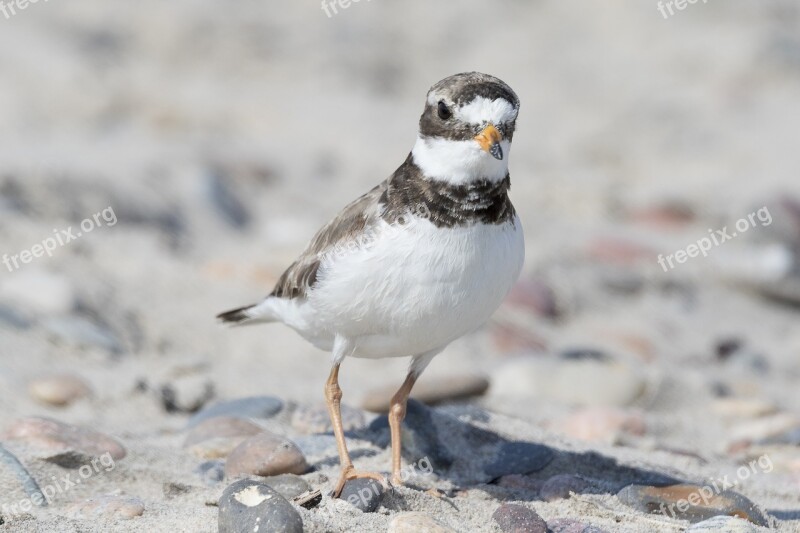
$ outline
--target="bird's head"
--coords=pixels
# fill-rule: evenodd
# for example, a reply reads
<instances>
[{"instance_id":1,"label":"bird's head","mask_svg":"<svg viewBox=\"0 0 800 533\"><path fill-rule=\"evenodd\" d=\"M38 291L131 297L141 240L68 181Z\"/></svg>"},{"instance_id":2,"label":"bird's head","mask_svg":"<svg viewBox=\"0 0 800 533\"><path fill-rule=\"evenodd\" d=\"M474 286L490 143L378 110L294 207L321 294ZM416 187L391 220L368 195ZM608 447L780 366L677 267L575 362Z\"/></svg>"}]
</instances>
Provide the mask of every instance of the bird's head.
<instances>
[{"instance_id":1,"label":"bird's head","mask_svg":"<svg viewBox=\"0 0 800 533\"><path fill-rule=\"evenodd\" d=\"M499 181L505 178L508 170L508 158L519 108L519 99L511 88L500 79L481 73L472 72L453 75L438 82L428 92L424 111L420 119L418 139L412 152L414 161L422 171L426 178L458 184L464 184L479 180Z\"/></svg>"}]
</instances>

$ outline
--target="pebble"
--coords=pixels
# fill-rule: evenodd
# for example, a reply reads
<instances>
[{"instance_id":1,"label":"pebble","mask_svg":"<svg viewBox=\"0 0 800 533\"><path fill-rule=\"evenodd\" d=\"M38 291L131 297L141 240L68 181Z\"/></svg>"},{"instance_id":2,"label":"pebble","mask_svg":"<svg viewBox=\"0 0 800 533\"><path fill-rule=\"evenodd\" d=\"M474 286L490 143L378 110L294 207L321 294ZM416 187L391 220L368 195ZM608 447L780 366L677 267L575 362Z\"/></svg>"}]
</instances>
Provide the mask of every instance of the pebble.
<instances>
[{"instance_id":1,"label":"pebble","mask_svg":"<svg viewBox=\"0 0 800 533\"><path fill-rule=\"evenodd\" d=\"M509 489L534 493L538 495L544 483L544 481L520 474L511 474L500 477L496 482L496 485L505 488Z\"/></svg>"},{"instance_id":2,"label":"pebble","mask_svg":"<svg viewBox=\"0 0 800 533\"><path fill-rule=\"evenodd\" d=\"M540 490L540 497L544 500L549 502L564 499L569 499L572 493L580 493L586 489L589 485L586 480L578 476L570 474L560 474L549 478L542 486Z\"/></svg>"},{"instance_id":3,"label":"pebble","mask_svg":"<svg viewBox=\"0 0 800 533\"><path fill-rule=\"evenodd\" d=\"M205 376L197 375L191 375L178 378L169 383L162 386L160 390L161 403L167 413L195 413L215 397L215 391L213 382Z\"/></svg>"},{"instance_id":4,"label":"pebble","mask_svg":"<svg viewBox=\"0 0 800 533\"><path fill-rule=\"evenodd\" d=\"M483 395L489 389L489 381L486 376L471 374L461 374L455 373L446 377L437 377L423 378L415 386L411 394L411 398L429 405L434 405L449 401L456 401ZM368 391L363 398L361 404L362 408L368 411L382 413L388 412L391 399L399 387L394 385L381 387Z\"/></svg>"},{"instance_id":5,"label":"pebble","mask_svg":"<svg viewBox=\"0 0 800 533\"><path fill-rule=\"evenodd\" d=\"M226 488L219 500L218 529L219 533L265 532L274 533L303 533L303 522L301 516L291 503L269 486L259 481L247 479L243 479L233 483Z\"/></svg>"},{"instance_id":6,"label":"pebble","mask_svg":"<svg viewBox=\"0 0 800 533\"><path fill-rule=\"evenodd\" d=\"M610 407L586 407L578 410L569 415L564 421L557 425L558 429L567 436L580 440L604 442L610 444L618 443L621 436L625 434L639 436L645 435L646 429L644 417L640 412Z\"/></svg>"},{"instance_id":7,"label":"pebble","mask_svg":"<svg viewBox=\"0 0 800 533\"><path fill-rule=\"evenodd\" d=\"M746 418L755 418L773 414L777 411L777 407L772 403L764 400L745 398L732 398L728 397L715 400L712 405L712 410L717 414L724 417L733 419Z\"/></svg>"},{"instance_id":8,"label":"pebble","mask_svg":"<svg viewBox=\"0 0 800 533\"><path fill-rule=\"evenodd\" d=\"M800 427L800 417L794 414L788 413L777 413L773 415L741 423L731 428L728 436L734 441L743 440L754 442L760 442Z\"/></svg>"},{"instance_id":9,"label":"pebble","mask_svg":"<svg viewBox=\"0 0 800 533\"><path fill-rule=\"evenodd\" d=\"M383 486L379 481L372 479L356 479L346 482L339 499L346 501L361 511L367 513L374 512L379 506L385 494L385 490Z\"/></svg>"},{"instance_id":10,"label":"pebble","mask_svg":"<svg viewBox=\"0 0 800 533\"><path fill-rule=\"evenodd\" d=\"M333 431L326 404L320 402L319 404L299 406L292 414L291 420L291 424L293 428L302 433L308 434L321 433L328 433ZM366 419L363 411L345 405L341 405L341 413L344 431L349 431L361 428L366 424Z\"/></svg>"},{"instance_id":11,"label":"pebble","mask_svg":"<svg viewBox=\"0 0 800 533\"><path fill-rule=\"evenodd\" d=\"M499 395L519 396L544 401L553 401L570 406L624 406L633 404L646 390L646 379L641 365L632 359L625 359L589 350L563 352L559 357L545 357L535 356L515 358L497 368L492 375L493 390Z\"/></svg>"},{"instance_id":12,"label":"pebble","mask_svg":"<svg viewBox=\"0 0 800 533\"><path fill-rule=\"evenodd\" d=\"M483 470L489 478L494 479L511 474L525 474L538 471L542 469L553 460L554 456L552 449L546 446L534 443L519 441L506 441L501 443L491 457L492 461L483 466Z\"/></svg>"},{"instance_id":13,"label":"pebble","mask_svg":"<svg viewBox=\"0 0 800 533\"><path fill-rule=\"evenodd\" d=\"M224 480L224 462L219 460L209 460L211 461L206 461L197 466L194 471L206 485L213 486Z\"/></svg>"},{"instance_id":14,"label":"pebble","mask_svg":"<svg viewBox=\"0 0 800 533\"><path fill-rule=\"evenodd\" d=\"M329 456L337 456L338 452L335 438L333 435L317 434L318 435L301 436L294 438L293 441L303 454L304 456L312 458L319 458Z\"/></svg>"},{"instance_id":15,"label":"pebble","mask_svg":"<svg viewBox=\"0 0 800 533\"><path fill-rule=\"evenodd\" d=\"M230 453L226 462L225 471L227 477L231 478L242 475L272 476L285 473L302 474L307 472L309 467L304 456L294 443L281 436L265 431L244 441Z\"/></svg>"},{"instance_id":16,"label":"pebble","mask_svg":"<svg viewBox=\"0 0 800 533\"><path fill-rule=\"evenodd\" d=\"M768 526L768 522L762 511L751 501L740 494L728 490L716 493L711 486L703 486L687 484L662 487L639 485L629 485L618 492L617 496L624 503L641 512L659 514L696 523L718 515L739 516L761 526Z\"/></svg>"},{"instance_id":17,"label":"pebble","mask_svg":"<svg viewBox=\"0 0 800 533\"><path fill-rule=\"evenodd\" d=\"M145 506L142 500L134 497L113 495L109 495L89 499L70 505L66 510L69 515L75 518L84 519L101 519L128 520L142 515L145 510Z\"/></svg>"},{"instance_id":18,"label":"pebble","mask_svg":"<svg viewBox=\"0 0 800 533\"><path fill-rule=\"evenodd\" d=\"M76 316L51 317L43 321L42 325L49 335L57 341L62 342L84 348L89 347L96 347L116 354L124 352L123 346L115 334L105 327L97 324L85 318Z\"/></svg>"},{"instance_id":19,"label":"pebble","mask_svg":"<svg viewBox=\"0 0 800 533\"><path fill-rule=\"evenodd\" d=\"M191 428L210 418L221 416L230 416L242 418L270 419L283 409L284 405L280 399L267 396L260 396L256 397L249 397L233 400L220 402L213 405L200 411L190 418L187 426Z\"/></svg>"},{"instance_id":20,"label":"pebble","mask_svg":"<svg viewBox=\"0 0 800 533\"><path fill-rule=\"evenodd\" d=\"M433 518L421 512L403 512L395 517L390 524L387 533L454 533L454 530L442 524Z\"/></svg>"},{"instance_id":21,"label":"pebble","mask_svg":"<svg viewBox=\"0 0 800 533\"><path fill-rule=\"evenodd\" d=\"M749 522L743 519L729 516L716 516L712 518L692 525L686 529L685 533L757 533L758 529Z\"/></svg>"},{"instance_id":22,"label":"pebble","mask_svg":"<svg viewBox=\"0 0 800 533\"><path fill-rule=\"evenodd\" d=\"M108 454L116 461L126 456L126 449L114 439L104 434L89 429L74 426L43 417L29 417L17 420L2 434L2 438L20 441L32 447L43 459L67 468L77 468L88 463L93 459Z\"/></svg>"},{"instance_id":23,"label":"pebble","mask_svg":"<svg viewBox=\"0 0 800 533\"><path fill-rule=\"evenodd\" d=\"M0 304L0 325L10 326L12 328L23 330L28 329L32 326L32 322L23 314L9 306Z\"/></svg>"},{"instance_id":24,"label":"pebble","mask_svg":"<svg viewBox=\"0 0 800 533\"><path fill-rule=\"evenodd\" d=\"M25 309L38 314L63 314L72 310L76 299L74 290L67 278L37 268L16 271L13 276L5 276L0 283L0 296L3 300L16 304Z\"/></svg>"},{"instance_id":25,"label":"pebble","mask_svg":"<svg viewBox=\"0 0 800 533\"><path fill-rule=\"evenodd\" d=\"M454 456L441 439L434 422L434 411L422 403L411 398L408 402L406 416L401 426L403 443L402 453L404 458L408 461L416 463L421 460L427 458L435 471L442 471L448 469L454 461ZM380 435L378 445L385 447L390 445L388 417L384 415L377 418L370 424L369 430Z\"/></svg>"},{"instance_id":26,"label":"pebble","mask_svg":"<svg viewBox=\"0 0 800 533\"><path fill-rule=\"evenodd\" d=\"M505 300L503 305L528 311L536 316L554 319L560 315L556 295L552 288L542 280L532 279L523 279L516 283L509 293Z\"/></svg>"},{"instance_id":27,"label":"pebble","mask_svg":"<svg viewBox=\"0 0 800 533\"><path fill-rule=\"evenodd\" d=\"M227 416L221 416L208 419L191 428L187 434L183 447L190 453L197 457L205 459L215 459L227 457L238 445L248 438L261 433L264 429L251 421L244 419Z\"/></svg>"},{"instance_id":28,"label":"pebble","mask_svg":"<svg viewBox=\"0 0 800 533\"><path fill-rule=\"evenodd\" d=\"M265 478L260 481L268 485L288 500L290 500L310 490L311 486L302 478L293 474L282 474Z\"/></svg>"},{"instance_id":29,"label":"pebble","mask_svg":"<svg viewBox=\"0 0 800 533\"><path fill-rule=\"evenodd\" d=\"M91 390L88 384L81 378L77 376L69 374L54 374L52 375L42 376L32 379L28 386L28 391L32 398L44 404L56 406L66 406L91 394Z\"/></svg>"},{"instance_id":30,"label":"pebble","mask_svg":"<svg viewBox=\"0 0 800 533\"><path fill-rule=\"evenodd\" d=\"M504 533L547 533L547 523L533 510L520 504L503 504L493 513L492 517Z\"/></svg>"},{"instance_id":31,"label":"pebble","mask_svg":"<svg viewBox=\"0 0 800 533\"><path fill-rule=\"evenodd\" d=\"M607 533L605 530L573 519L561 518L547 522L548 528L549 528L548 533Z\"/></svg>"}]
</instances>

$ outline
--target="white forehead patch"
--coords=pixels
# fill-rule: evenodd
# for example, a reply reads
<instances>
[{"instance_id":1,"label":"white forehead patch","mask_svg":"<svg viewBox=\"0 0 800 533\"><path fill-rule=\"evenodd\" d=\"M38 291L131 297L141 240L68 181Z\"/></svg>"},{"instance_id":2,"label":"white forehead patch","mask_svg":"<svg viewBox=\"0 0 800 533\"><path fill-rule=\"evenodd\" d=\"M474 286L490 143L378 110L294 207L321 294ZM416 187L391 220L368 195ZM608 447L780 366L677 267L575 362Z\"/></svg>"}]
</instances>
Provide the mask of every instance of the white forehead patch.
<instances>
[{"instance_id":1,"label":"white forehead patch","mask_svg":"<svg viewBox=\"0 0 800 533\"><path fill-rule=\"evenodd\" d=\"M511 103L502 98L491 100L480 96L475 98L472 102L460 108L455 109L455 116L460 120L464 122L476 125L480 125L486 123L500 124L510 122L516 119L518 111Z\"/></svg>"}]
</instances>

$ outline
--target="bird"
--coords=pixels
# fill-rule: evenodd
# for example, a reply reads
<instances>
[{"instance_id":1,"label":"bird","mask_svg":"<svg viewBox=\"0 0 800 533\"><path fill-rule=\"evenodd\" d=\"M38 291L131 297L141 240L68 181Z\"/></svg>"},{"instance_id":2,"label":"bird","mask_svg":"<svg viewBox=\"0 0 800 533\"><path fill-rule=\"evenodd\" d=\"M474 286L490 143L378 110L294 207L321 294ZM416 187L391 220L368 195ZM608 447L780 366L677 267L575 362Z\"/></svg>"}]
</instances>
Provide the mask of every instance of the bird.
<instances>
[{"instance_id":1,"label":"bird","mask_svg":"<svg viewBox=\"0 0 800 533\"><path fill-rule=\"evenodd\" d=\"M376 479L388 487L390 483L382 473L356 470L346 447L340 408L343 394L338 381L341 364L348 357L376 359L411 357L406 379L392 398L388 414L392 452L391 485L401 485L401 427L411 389L430 362L452 342L485 324L507 295L521 272L525 254L522 224L509 197L510 181L508 162L520 104L517 94L500 78L477 72L464 72L442 79L428 90L415 144L405 160L389 177L342 209L335 218L321 228L296 260L282 273L271 293L257 303L221 313L216 318L230 326L280 322L293 329L317 348L331 353L331 370L323 390L337 445L341 473L332 495L338 498L349 479Z\"/></svg>"}]
</instances>

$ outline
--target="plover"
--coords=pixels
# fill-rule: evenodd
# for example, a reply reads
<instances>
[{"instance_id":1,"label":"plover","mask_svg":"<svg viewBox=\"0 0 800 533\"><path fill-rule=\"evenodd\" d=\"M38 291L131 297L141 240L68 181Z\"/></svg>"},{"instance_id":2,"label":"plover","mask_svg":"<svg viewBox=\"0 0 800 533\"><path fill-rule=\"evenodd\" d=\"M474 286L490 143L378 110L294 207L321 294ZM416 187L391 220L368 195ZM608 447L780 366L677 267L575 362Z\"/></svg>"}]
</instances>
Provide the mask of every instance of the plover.
<instances>
[{"instance_id":1,"label":"plover","mask_svg":"<svg viewBox=\"0 0 800 533\"><path fill-rule=\"evenodd\" d=\"M410 390L425 368L448 344L485 323L507 295L520 272L524 258L523 229L509 197L508 157L519 108L519 98L505 82L485 74L473 72L453 75L435 84L428 92L416 142L409 156L390 177L350 204L316 234L301 255L285 271L270 294L262 302L218 314L220 321L239 325L272 322L285 323L318 348L332 352L332 368L324 390L343 470L333 493L338 497L348 479L371 478L387 483L382 474L356 470L347 451L340 414L341 390L338 383L339 368L346 357L373 358L412 357L407 377L391 401L389 415L392 451L392 482L400 485L401 451L400 428Z\"/></svg>"}]
</instances>

